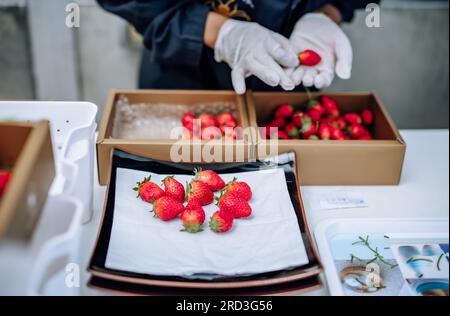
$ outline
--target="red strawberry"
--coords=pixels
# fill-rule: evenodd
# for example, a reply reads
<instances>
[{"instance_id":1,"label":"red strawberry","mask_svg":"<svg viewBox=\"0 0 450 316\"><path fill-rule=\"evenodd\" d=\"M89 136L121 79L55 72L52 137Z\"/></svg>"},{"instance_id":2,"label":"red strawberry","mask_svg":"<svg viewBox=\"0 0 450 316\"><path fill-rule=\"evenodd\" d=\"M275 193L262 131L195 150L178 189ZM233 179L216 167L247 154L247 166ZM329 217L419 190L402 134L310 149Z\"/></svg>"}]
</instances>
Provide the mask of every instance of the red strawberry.
<instances>
[{"instance_id":1,"label":"red strawberry","mask_svg":"<svg viewBox=\"0 0 450 316\"><path fill-rule=\"evenodd\" d=\"M319 127L319 135L320 139L325 140L330 140L331 138L331 130L330 126L322 124Z\"/></svg>"},{"instance_id":2,"label":"red strawberry","mask_svg":"<svg viewBox=\"0 0 450 316\"><path fill-rule=\"evenodd\" d=\"M317 122L315 122L310 118L306 118L303 123L303 125L301 131L303 139L309 139L312 135L316 135L318 131Z\"/></svg>"},{"instance_id":3,"label":"red strawberry","mask_svg":"<svg viewBox=\"0 0 450 316\"><path fill-rule=\"evenodd\" d=\"M334 122L330 125L332 125L338 128L343 130L344 129L347 127L347 123L345 119L341 117L337 118L336 118Z\"/></svg>"},{"instance_id":4,"label":"red strawberry","mask_svg":"<svg viewBox=\"0 0 450 316\"><path fill-rule=\"evenodd\" d=\"M193 131L194 126L194 122L196 118L196 117L194 114L190 113L185 113L182 118L181 121L183 126L187 129L191 131Z\"/></svg>"},{"instance_id":5,"label":"red strawberry","mask_svg":"<svg viewBox=\"0 0 450 316\"><path fill-rule=\"evenodd\" d=\"M372 135L368 132L367 133L362 135L363 136L358 137L358 140L364 141L373 140L373 139Z\"/></svg>"},{"instance_id":6,"label":"red strawberry","mask_svg":"<svg viewBox=\"0 0 450 316\"><path fill-rule=\"evenodd\" d=\"M217 122L219 125L220 126L224 126L235 127L237 126L236 121L232 113L228 112L226 112L219 114L217 117Z\"/></svg>"},{"instance_id":7,"label":"red strawberry","mask_svg":"<svg viewBox=\"0 0 450 316\"><path fill-rule=\"evenodd\" d=\"M182 231L190 233L197 233L203 231L203 230L202 226L204 222L206 217L205 212L201 207L196 207L198 208L186 208L182 214L181 216L181 220L183 224L184 229L183 227Z\"/></svg>"},{"instance_id":8,"label":"red strawberry","mask_svg":"<svg viewBox=\"0 0 450 316\"><path fill-rule=\"evenodd\" d=\"M330 127L331 131L331 139L334 140L345 140L345 136L343 131L336 127L332 126Z\"/></svg>"},{"instance_id":9,"label":"red strawberry","mask_svg":"<svg viewBox=\"0 0 450 316\"><path fill-rule=\"evenodd\" d=\"M211 191L216 192L222 190L226 185L226 184L222 178L215 172L211 170L206 170L202 171L202 170L203 169L199 168L194 170L195 174L195 179L206 184Z\"/></svg>"},{"instance_id":10,"label":"red strawberry","mask_svg":"<svg viewBox=\"0 0 450 316\"><path fill-rule=\"evenodd\" d=\"M234 178L232 181L227 184L226 188L226 192L232 194L236 194L242 198L247 201L250 201L252 197L252 191L250 187L247 183L241 181L237 181L237 178Z\"/></svg>"},{"instance_id":11,"label":"red strawberry","mask_svg":"<svg viewBox=\"0 0 450 316\"><path fill-rule=\"evenodd\" d=\"M335 118L337 118L341 115L340 114L339 108L335 100L327 96L322 96L321 99L321 103L324 107L328 116Z\"/></svg>"},{"instance_id":12,"label":"red strawberry","mask_svg":"<svg viewBox=\"0 0 450 316\"><path fill-rule=\"evenodd\" d=\"M185 209L183 205L179 202L168 196L163 196L155 201L153 211L157 217L163 221L169 221L177 217L182 213L183 213Z\"/></svg>"},{"instance_id":13,"label":"red strawberry","mask_svg":"<svg viewBox=\"0 0 450 316\"><path fill-rule=\"evenodd\" d=\"M214 116L210 114L206 113L204 113L199 116L199 119L201 123L201 128L203 129L208 127L217 126L218 126L217 122Z\"/></svg>"},{"instance_id":14,"label":"red strawberry","mask_svg":"<svg viewBox=\"0 0 450 316\"><path fill-rule=\"evenodd\" d=\"M0 198L1 198L6 189L7 185L11 179L12 175L13 174L9 171L5 170L0 170Z\"/></svg>"},{"instance_id":15,"label":"red strawberry","mask_svg":"<svg viewBox=\"0 0 450 316\"><path fill-rule=\"evenodd\" d=\"M364 126L356 124L354 124L349 127L348 126L348 131L349 135L353 138L358 138L366 134L367 134L367 130L364 127Z\"/></svg>"},{"instance_id":16,"label":"red strawberry","mask_svg":"<svg viewBox=\"0 0 450 316\"><path fill-rule=\"evenodd\" d=\"M209 224L210 228L213 232L220 233L224 233L228 231L232 228L234 219L233 218L229 213L220 210L216 212L215 212L211 218Z\"/></svg>"},{"instance_id":17,"label":"red strawberry","mask_svg":"<svg viewBox=\"0 0 450 316\"><path fill-rule=\"evenodd\" d=\"M322 59L321 56L314 51L312 50L305 50L299 54L299 58L301 65L306 66L315 66L320 63Z\"/></svg>"},{"instance_id":18,"label":"red strawberry","mask_svg":"<svg viewBox=\"0 0 450 316\"><path fill-rule=\"evenodd\" d=\"M277 132L272 135L271 134L271 139L285 140L289 140L290 139L288 134L284 131L282 130L278 130Z\"/></svg>"},{"instance_id":19,"label":"red strawberry","mask_svg":"<svg viewBox=\"0 0 450 316\"><path fill-rule=\"evenodd\" d=\"M252 214L252 210L250 206L247 201L242 197L237 194L233 193L227 193L226 193L218 199L218 205L221 210L229 213L235 218L247 218Z\"/></svg>"},{"instance_id":20,"label":"red strawberry","mask_svg":"<svg viewBox=\"0 0 450 316\"><path fill-rule=\"evenodd\" d=\"M325 114L326 114L326 110L324 106L317 100L313 100L315 99L308 101L308 110L313 110L321 114L319 115L322 116Z\"/></svg>"},{"instance_id":21,"label":"red strawberry","mask_svg":"<svg viewBox=\"0 0 450 316\"><path fill-rule=\"evenodd\" d=\"M211 204L214 200L214 195L213 193L206 184L198 180L194 180L189 184L187 186L187 196L186 200L193 205L197 205L204 206Z\"/></svg>"},{"instance_id":22,"label":"red strawberry","mask_svg":"<svg viewBox=\"0 0 450 316\"><path fill-rule=\"evenodd\" d=\"M170 197L182 203L184 202L185 198L185 191L184 187L180 182L175 179L174 180L174 176L170 176L165 178L162 182L163 185L165 189L165 194Z\"/></svg>"},{"instance_id":23,"label":"red strawberry","mask_svg":"<svg viewBox=\"0 0 450 316\"><path fill-rule=\"evenodd\" d=\"M212 126L204 128L203 127L201 134L201 139L204 140L217 140L222 139L222 134L221 130L218 127Z\"/></svg>"},{"instance_id":24,"label":"red strawberry","mask_svg":"<svg viewBox=\"0 0 450 316\"><path fill-rule=\"evenodd\" d=\"M335 122L335 119L331 117L330 117L326 116L328 117L323 117L320 121L320 125L325 125L329 126L334 124L333 123Z\"/></svg>"},{"instance_id":25,"label":"red strawberry","mask_svg":"<svg viewBox=\"0 0 450 316\"><path fill-rule=\"evenodd\" d=\"M228 127L222 126L221 128L223 135L226 140L237 140L239 136L238 133L237 129L234 127Z\"/></svg>"},{"instance_id":26,"label":"red strawberry","mask_svg":"<svg viewBox=\"0 0 450 316\"><path fill-rule=\"evenodd\" d=\"M303 120L309 116L305 113L300 111L298 111L294 113L291 119L292 123L293 123L299 128L301 128L303 124Z\"/></svg>"},{"instance_id":27,"label":"red strawberry","mask_svg":"<svg viewBox=\"0 0 450 316\"><path fill-rule=\"evenodd\" d=\"M286 103L284 104L279 105L275 111L275 112L274 116L277 118L287 118L291 116L293 114L294 110L292 106L292 105Z\"/></svg>"},{"instance_id":28,"label":"red strawberry","mask_svg":"<svg viewBox=\"0 0 450 316\"><path fill-rule=\"evenodd\" d=\"M289 135L289 138L294 139L298 139L299 133L298 128L292 123L288 123L285 128L285 132Z\"/></svg>"},{"instance_id":29,"label":"red strawberry","mask_svg":"<svg viewBox=\"0 0 450 316\"><path fill-rule=\"evenodd\" d=\"M349 113L344 116L344 117L347 122L351 125L361 125L362 123L362 119L360 115L356 113Z\"/></svg>"},{"instance_id":30,"label":"red strawberry","mask_svg":"<svg viewBox=\"0 0 450 316\"><path fill-rule=\"evenodd\" d=\"M165 196L165 192L156 184L150 181L151 180L151 176L147 177L149 178L143 178L145 179L141 182L137 182L138 187L133 188L133 190L138 192L138 199L139 197L144 201L149 203L153 203L156 200L164 196Z\"/></svg>"},{"instance_id":31,"label":"red strawberry","mask_svg":"<svg viewBox=\"0 0 450 316\"><path fill-rule=\"evenodd\" d=\"M285 118L279 117L275 117L268 125L268 126L273 127L280 128L284 128L285 124L286 126L286 122Z\"/></svg>"},{"instance_id":32,"label":"red strawberry","mask_svg":"<svg viewBox=\"0 0 450 316\"><path fill-rule=\"evenodd\" d=\"M368 109L364 109L362 112L361 117L362 115L362 120L365 125L372 125L374 120L374 116L372 111Z\"/></svg>"},{"instance_id":33,"label":"red strawberry","mask_svg":"<svg viewBox=\"0 0 450 316\"><path fill-rule=\"evenodd\" d=\"M314 122L316 122L320 121L323 115L322 111L313 108L308 111L308 114Z\"/></svg>"}]
</instances>

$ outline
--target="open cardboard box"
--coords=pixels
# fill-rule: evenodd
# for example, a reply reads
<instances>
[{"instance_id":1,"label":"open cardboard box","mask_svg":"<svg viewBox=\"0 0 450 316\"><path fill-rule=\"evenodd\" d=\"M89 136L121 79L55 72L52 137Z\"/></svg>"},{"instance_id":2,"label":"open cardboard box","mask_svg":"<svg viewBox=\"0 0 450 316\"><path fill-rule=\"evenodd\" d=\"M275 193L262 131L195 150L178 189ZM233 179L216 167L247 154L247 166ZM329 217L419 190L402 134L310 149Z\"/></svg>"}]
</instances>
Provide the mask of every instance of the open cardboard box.
<instances>
[{"instance_id":1,"label":"open cardboard box","mask_svg":"<svg viewBox=\"0 0 450 316\"><path fill-rule=\"evenodd\" d=\"M373 141L339 141L307 140L281 140L277 141L263 140L258 132L254 135L257 143L256 154L258 159L264 158L275 148L280 153L295 151L297 155L300 181L302 185L397 185L400 181L406 149L406 144L400 135L393 121L378 97L373 92L361 93L314 93L311 97L316 98L322 95L326 95L335 99L344 112L362 111L367 106L374 112ZM256 93L248 92L246 98L251 126L256 128L269 120L274 110L279 104L287 102L296 106L301 106L309 100L306 93Z\"/></svg>"},{"instance_id":2,"label":"open cardboard box","mask_svg":"<svg viewBox=\"0 0 450 316\"><path fill-rule=\"evenodd\" d=\"M55 165L49 126L47 121L35 122L37 123L0 122L0 165L10 167L13 175L0 201L0 239L5 238L24 241L29 240L35 227L47 198L49 190L55 176Z\"/></svg>"},{"instance_id":3,"label":"open cardboard box","mask_svg":"<svg viewBox=\"0 0 450 316\"><path fill-rule=\"evenodd\" d=\"M250 135L244 135L243 139L235 141L220 140L212 142L166 139L126 139L114 138L113 133L117 102L122 95L128 99L129 104L145 103L152 104L162 103L167 104L181 104L194 107L199 104L222 102L231 102L235 104L235 110L239 127L245 128L249 127L245 98L237 95L233 92L223 91L192 91L170 90L113 90L110 94L104 111L99 131L97 146L99 183L103 185L107 184L110 165L112 148L120 149L140 156L151 156L155 159L164 160L171 160L171 151L182 152L188 156L185 160L183 155L183 161L208 163L226 161L230 162L247 160L250 155L252 141ZM214 161L207 161L201 153L206 151L214 156L219 158ZM179 113L180 120L184 113Z\"/></svg>"}]
</instances>

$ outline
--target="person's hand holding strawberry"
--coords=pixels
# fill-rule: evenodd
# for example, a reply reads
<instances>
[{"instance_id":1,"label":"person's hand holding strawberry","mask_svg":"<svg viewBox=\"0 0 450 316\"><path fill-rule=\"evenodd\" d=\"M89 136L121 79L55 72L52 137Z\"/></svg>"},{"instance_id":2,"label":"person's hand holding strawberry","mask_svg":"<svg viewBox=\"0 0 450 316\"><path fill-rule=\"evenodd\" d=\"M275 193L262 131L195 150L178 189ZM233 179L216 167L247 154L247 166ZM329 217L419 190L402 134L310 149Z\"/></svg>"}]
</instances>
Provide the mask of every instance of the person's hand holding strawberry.
<instances>
[{"instance_id":1,"label":"person's hand holding strawberry","mask_svg":"<svg viewBox=\"0 0 450 316\"><path fill-rule=\"evenodd\" d=\"M297 23L290 38L290 42L298 54L307 50L311 50L319 54L322 57L320 63L314 66L301 65L295 69L288 69L287 72L296 85L302 84L306 87L310 87L314 86L318 89L322 89L329 86L332 82L336 74L343 79L349 79L351 75L353 56L351 44L348 38L337 23L328 16L322 13L309 13L301 18Z\"/></svg>"}]
</instances>

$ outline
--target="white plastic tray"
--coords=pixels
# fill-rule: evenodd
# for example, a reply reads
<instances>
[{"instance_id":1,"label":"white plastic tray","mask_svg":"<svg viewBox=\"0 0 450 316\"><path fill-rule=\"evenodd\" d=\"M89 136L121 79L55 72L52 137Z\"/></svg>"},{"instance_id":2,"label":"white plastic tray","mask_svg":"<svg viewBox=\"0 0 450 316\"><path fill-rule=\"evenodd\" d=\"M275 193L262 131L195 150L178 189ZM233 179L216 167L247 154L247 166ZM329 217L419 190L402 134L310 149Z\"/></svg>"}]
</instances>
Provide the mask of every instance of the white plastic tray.
<instances>
[{"instance_id":1,"label":"white plastic tray","mask_svg":"<svg viewBox=\"0 0 450 316\"><path fill-rule=\"evenodd\" d=\"M335 259L333 256L333 252L330 246L330 241L338 235L345 234L357 234L364 236L374 234L385 234L390 233L405 234L425 234L430 235L434 234L440 236L445 233L448 239L449 231L449 218L432 218L428 219L424 218L390 218L388 219L346 219L326 220L318 224L314 232L315 237L320 257L323 263L325 275L330 294L334 296L343 296L344 292L338 274L335 264Z\"/></svg>"},{"instance_id":2,"label":"white plastic tray","mask_svg":"<svg viewBox=\"0 0 450 316\"><path fill-rule=\"evenodd\" d=\"M82 102L19 102L1 101L0 106L0 120L12 120L33 121L45 119L50 121L53 146L57 164L57 175L49 194L56 195L63 193L80 199L84 207L83 223L88 222L92 216L92 199L95 152L95 139L97 107L94 103Z\"/></svg>"},{"instance_id":3,"label":"white plastic tray","mask_svg":"<svg viewBox=\"0 0 450 316\"><path fill-rule=\"evenodd\" d=\"M79 287L74 283L70 283L68 287L65 278L66 274L65 270L69 263L78 264L78 253L79 249L81 224L83 209L81 202L74 198L61 195L62 196L50 196L45 206L30 244L26 245L11 244L6 242L0 243L0 295L79 295Z\"/></svg>"}]
</instances>

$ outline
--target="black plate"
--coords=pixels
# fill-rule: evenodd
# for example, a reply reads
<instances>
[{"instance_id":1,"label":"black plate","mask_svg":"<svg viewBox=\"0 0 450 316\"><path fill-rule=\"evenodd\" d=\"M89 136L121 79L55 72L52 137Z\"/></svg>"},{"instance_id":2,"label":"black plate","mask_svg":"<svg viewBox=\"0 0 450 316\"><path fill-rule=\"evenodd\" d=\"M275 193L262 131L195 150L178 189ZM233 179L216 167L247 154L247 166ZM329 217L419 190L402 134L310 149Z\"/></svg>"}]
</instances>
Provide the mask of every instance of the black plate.
<instances>
[{"instance_id":1,"label":"black plate","mask_svg":"<svg viewBox=\"0 0 450 316\"><path fill-rule=\"evenodd\" d=\"M251 283L253 287L258 283L253 281L268 281L272 279L281 279L286 282L301 278L301 274L307 277L321 273L321 267L311 243L302 209L296 173L295 155L292 153L283 155L277 164L266 161L235 163L211 164L206 165L202 164L175 163L136 156L116 149L113 153L110 180L107 192L107 198L100 232L89 267L90 271L96 276L122 282L144 283L152 285L152 281L156 281L156 285L160 285L160 281L177 283L176 287L184 287L178 282L182 282L188 287L207 287L222 284L226 287L226 283ZM292 203L294 207L309 263L294 269L263 273L246 276L220 276L213 280L195 280L174 276L166 276L142 274L129 271L123 271L107 268L105 265L114 217L114 210L117 167L161 174L174 174L193 175L193 171L197 166L224 174L246 172L279 168L283 168L286 176L287 185ZM267 282L261 282L260 286L268 285ZM237 288L242 286L237 284Z\"/></svg>"}]
</instances>

